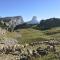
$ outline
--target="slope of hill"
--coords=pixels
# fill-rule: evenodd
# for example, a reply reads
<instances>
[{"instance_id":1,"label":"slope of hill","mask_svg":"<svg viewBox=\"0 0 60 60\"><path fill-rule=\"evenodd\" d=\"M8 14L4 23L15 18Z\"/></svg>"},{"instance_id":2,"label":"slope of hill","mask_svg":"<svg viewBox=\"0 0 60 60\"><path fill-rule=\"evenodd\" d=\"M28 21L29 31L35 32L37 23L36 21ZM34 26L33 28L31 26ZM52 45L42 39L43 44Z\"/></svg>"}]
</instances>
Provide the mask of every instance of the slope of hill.
<instances>
[{"instance_id":1,"label":"slope of hill","mask_svg":"<svg viewBox=\"0 0 60 60\"><path fill-rule=\"evenodd\" d=\"M19 43L23 44L28 43L38 42L48 40L59 40L58 43L60 40L60 27L53 27L50 29L46 30L42 30L32 29L36 27L38 26L36 25L34 25L33 28L32 27L28 28L23 28L25 29L21 28L23 29L18 29L13 32L5 31L7 32L1 35L0 36L0 40L4 40L5 42L5 38L9 40L9 38L13 38L15 42L16 39ZM48 55L46 55L42 57L36 59L36 58L33 60L59 60L60 58L59 57L60 55L56 54L53 52L48 52ZM7 60L6 59L12 60L11 59L15 60L16 56L15 58L15 55L7 54L9 55L5 54L7 55L2 54L0 57L1 60L3 59ZM33 47L31 48L33 49L37 49L35 48L42 46L40 47L44 47L43 48L47 46L43 43L44 44L41 44L37 46L37 45ZM60 52L60 45L56 45L58 46L55 46L58 53ZM8 42L8 44L9 44L9 43ZM19 57L20 57L20 56L19 55Z\"/></svg>"},{"instance_id":2,"label":"slope of hill","mask_svg":"<svg viewBox=\"0 0 60 60\"><path fill-rule=\"evenodd\" d=\"M26 28L28 29L21 29L17 30L14 32L8 32L5 34L0 36L2 39L3 37L16 39L20 42L18 43L28 43L36 41L39 42L37 41L49 40L51 38L53 38L48 35L48 37L44 32L44 31L37 30L30 28Z\"/></svg>"},{"instance_id":3,"label":"slope of hill","mask_svg":"<svg viewBox=\"0 0 60 60\"><path fill-rule=\"evenodd\" d=\"M16 39L20 42L18 43L28 43L36 41L38 42L38 41L51 40L49 39L59 40L60 38L60 27L56 28L58 27L52 29L41 31L42 30L37 30L30 28L23 29L19 29L14 32L8 32L5 34L0 36L2 39L3 37Z\"/></svg>"},{"instance_id":4,"label":"slope of hill","mask_svg":"<svg viewBox=\"0 0 60 60\"><path fill-rule=\"evenodd\" d=\"M13 38L18 40L20 44L21 43L28 43L36 41L49 40L54 38L56 40L60 39L60 27L58 27L54 28L54 27L48 30L45 30L41 31L43 30L32 29L34 28L38 26L36 25L34 26L33 27L33 28L32 27L28 28L23 28L25 29L21 28L23 29L17 29L17 30L13 32L9 32L9 31L5 34L0 36L2 39L4 37L9 38ZM42 21L45 23L46 22L46 24L49 24L47 22L48 21L50 24L53 20L53 22L56 22L56 24L51 24L55 26L60 25L58 23L60 20L58 19L57 21L54 17L54 19L51 19L46 21ZM42 22L42 26L45 26L43 23ZM51 25L49 25L45 25L49 27ZM45 28L46 27L44 27L44 28Z\"/></svg>"},{"instance_id":5,"label":"slope of hill","mask_svg":"<svg viewBox=\"0 0 60 60\"><path fill-rule=\"evenodd\" d=\"M4 33L6 34L0 35L0 39L4 40L3 39L5 38L12 38L17 40L18 42L23 44L33 42L37 42L41 41L50 40L54 38L56 40L60 40L60 34L59 30L60 32L60 27L55 27L57 28L53 28L48 30L41 31L43 30L36 30L31 28L19 29L13 32L6 31L8 32ZM33 59L34 60L59 60L60 59L58 55L53 52L48 52L49 54L42 57ZM8 54L2 54L0 57L1 60L3 59L7 60L6 59L12 60L10 59L16 60L18 59L14 59L19 55L15 55L10 54L6 55ZM60 51L60 45L56 45L58 46L56 48L59 53ZM40 43L39 47L42 46L40 47L45 47L47 45L41 45ZM31 48L34 49L35 49L39 46L35 46L33 47ZM47 34L45 33L50 33L50 32L54 34ZM55 34L55 32L56 32L56 33ZM9 40L10 39L8 39L8 40ZM20 57L21 56L19 56L19 57Z\"/></svg>"},{"instance_id":6,"label":"slope of hill","mask_svg":"<svg viewBox=\"0 0 60 60\"><path fill-rule=\"evenodd\" d=\"M41 21L39 25L40 29L44 29L43 30L52 28L56 27L60 27L60 19L58 18L52 18L48 19L42 20Z\"/></svg>"}]
</instances>

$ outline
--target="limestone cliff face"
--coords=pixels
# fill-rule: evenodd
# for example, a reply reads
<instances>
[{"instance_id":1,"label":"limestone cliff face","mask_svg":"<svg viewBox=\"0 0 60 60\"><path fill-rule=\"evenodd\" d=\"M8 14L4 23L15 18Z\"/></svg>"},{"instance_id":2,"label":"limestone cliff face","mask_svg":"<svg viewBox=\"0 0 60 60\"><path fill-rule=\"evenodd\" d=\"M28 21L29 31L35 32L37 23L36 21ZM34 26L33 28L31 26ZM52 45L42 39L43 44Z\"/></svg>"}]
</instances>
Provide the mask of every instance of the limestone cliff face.
<instances>
[{"instance_id":1,"label":"limestone cliff face","mask_svg":"<svg viewBox=\"0 0 60 60\"><path fill-rule=\"evenodd\" d=\"M11 17L8 17L0 18L0 20L2 24L5 23L7 24L5 25L11 26L12 25L17 26L15 25L23 24L24 23L23 18L22 16L15 16Z\"/></svg>"},{"instance_id":2,"label":"limestone cliff face","mask_svg":"<svg viewBox=\"0 0 60 60\"><path fill-rule=\"evenodd\" d=\"M15 22L16 25L23 24L24 23L23 18L22 16L16 16L10 19L12 20L10 21Z\"/></svg>"},{"instance_id":3,"label":"limestone cliff face","mask_svg":"<svg viewBox=\"0 0 60 60\"><path fill-rule=\"evenodd\" d=\"M20 16L15 16L17 17L12 17L10 21L9 20L9 25L14 25L15 26L21 24L25 23L24 22L22 17Z\"/></svg>"}]
</instances>

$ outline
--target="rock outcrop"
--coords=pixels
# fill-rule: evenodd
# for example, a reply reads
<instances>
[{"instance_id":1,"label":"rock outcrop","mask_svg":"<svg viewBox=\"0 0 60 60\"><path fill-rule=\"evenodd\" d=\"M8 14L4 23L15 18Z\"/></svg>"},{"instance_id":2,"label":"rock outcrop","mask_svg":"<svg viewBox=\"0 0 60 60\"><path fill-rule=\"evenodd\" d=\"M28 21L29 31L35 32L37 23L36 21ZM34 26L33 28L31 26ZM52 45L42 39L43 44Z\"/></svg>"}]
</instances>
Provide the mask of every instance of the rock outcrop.
<instances>
[{"instance_id":1,"label":"rock outcrop","mask_svg":"<svg viewBox=\"0 0 60 60\"><path fill-rule=\"evenodd\" d=\"M15 16L11 17L8 17L0 18L0 21L3 25L4 23L8 26L13 25L15 26L21 24L23 24L24 23L23 18L22 16Z\"/></svg>"}]
</instances>

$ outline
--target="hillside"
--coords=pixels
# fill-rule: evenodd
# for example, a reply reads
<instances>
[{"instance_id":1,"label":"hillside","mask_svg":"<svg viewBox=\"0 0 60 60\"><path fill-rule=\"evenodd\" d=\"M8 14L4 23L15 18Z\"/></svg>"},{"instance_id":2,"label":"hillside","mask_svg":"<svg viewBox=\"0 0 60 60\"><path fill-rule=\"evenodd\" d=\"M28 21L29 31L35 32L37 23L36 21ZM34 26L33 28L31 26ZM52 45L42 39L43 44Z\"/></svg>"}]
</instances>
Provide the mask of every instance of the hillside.
<instances>
[{"instance_id":1,"label":"hillside","mask_svg":"<svg viewBox=\"0 0 60 60\"><path fill-rule=\"evenodd\" d=\"M5 36L4 37L17 39L19 42L20 43L28 43L36 41L43 41L41 40L45 41L43 40L49 40L55 38L56 39L60 38L60 28L56 28L48 30L43 31L39 30L36 30L31 28L28 28L24 29L19 29L14 32L8 32L4 35L1 35L1 37ZM51 34L50 35L50 33L51 33Z\"/></svg>"},{"instance_id":2,"label":"hillside","mask_svg":"<svg viewBox=\"0 0 60 60\"><path fill-rule=\"evenodd\" d=\"M25 47L23 47L23 49L21 53L24 52L24 55L27 51L27 49L31 50L33 53L33 50L35 50L39 47L41 47L42 50L43 48L44 52L46 47L47 49L47 45L48 47L50 42L51 43L54 42L54 45L57 53L56 53L53 51L51 50L50 52L50 48L48 51L46 49L46 52L48 52L48 53L48 55L41 56L41 54L39 58L38 57L38 56L34 58L32 57L33 56L29 57L34 59L31 60L59 60L60 58L59 57L60 55L57 54L60 54L60 27L56 25L59 25L57 21L57 24L56 24L48 25L49 22L49 24L52 22L49 20L48 21L48 23L46 21L42 24L44 28L45 28L45 25L44 24L46 23L46 26L49 27L48 29L43 29L43 31L40 27L42 26L40 24L36 25L37 24L31 25L25 23L21 25L17 25L16 28L17 26L16 30L12 31L7 31L9 30L3 29L1 27L0 32L0 41L1 39L0 43L0 45L2 41L2 44L7 44L5 45L12 47L10 46L17 44L15 43L19 44L17 47L19 46L19 48L23 46L27 46ZM19 58L17 59L20 60L20 54L19 56L20 52L19 54L17 53L19 55L11 55L15 53L13 52L11 53L9 54L10 53L6 54L0 54L1 55L0 58L2 60L2 59L5 60L3 59L7 60L5 59L14 60L18 60L15 58ZM48 44L47 44L43 42L45 42L48 41ZM29 44L34 43L33 46ZM53 21L54 23L55 21L56 20ZM28 46L25 45L28 44ZM51 26L50 28L49 26L50 26ZM10 49L9 50L10 52Z\"/></svg>"},{"instance_id":3,"label":"hillside","mask_svg":"<svg viewBox=\"0 0 60 60\"><path fill-rule=\"evenodd\" d=\"M19 44L21 44L25 45L26 43L30 43L43 41L48 40L48 41L53 40L60 41L60 27L55 27L57 28L53 28L48 30L38 30L31 28L27 28L15 30L14 32L5 31L7 32L1 35L0 36L0 40L4 40L5 43L6 40L4 39L7 39L9 45L9 40L11 43L10 39L17 40ZM32 59L33 60L50 60L48 59L53 60L59 60L59 56L56 54L53 53L55 52L49 52L48 55L43 56L43 57ZM0 54L0 59L3 60L1 59L5 60L3 59L7 60L5 59L13 60L11 59L16 60L18 60L15 58L19 58L17 59L19 60L20 56L18 55L14 55L10 54L6 55L8 54ZM27 46L25 49L25 53L26 51L26 49L31 49L29 50L33 49L32 50L34 49L35 50L39 47L46 48L47 45L43 44L38 45L40 44L33 46L34 47L30 46L32 47ZM56 45L56 49L58 52L59 54L60 49L60 45ZM13 42L12 41L12 43L13 43ZM32 58L32 57L31 56L31 58Z\"/></svg>"},{"instance_id":4,"label":"hillside","mask_svg":"<svg viewBox=\"0 0 60 60\"><path fill-rule=\"evenodd\" d=\"M41 20L39 26L40 29L44 30L56 27L60 27L60 18L48 18L50 19Z\"/></svg>"}]
</instances>

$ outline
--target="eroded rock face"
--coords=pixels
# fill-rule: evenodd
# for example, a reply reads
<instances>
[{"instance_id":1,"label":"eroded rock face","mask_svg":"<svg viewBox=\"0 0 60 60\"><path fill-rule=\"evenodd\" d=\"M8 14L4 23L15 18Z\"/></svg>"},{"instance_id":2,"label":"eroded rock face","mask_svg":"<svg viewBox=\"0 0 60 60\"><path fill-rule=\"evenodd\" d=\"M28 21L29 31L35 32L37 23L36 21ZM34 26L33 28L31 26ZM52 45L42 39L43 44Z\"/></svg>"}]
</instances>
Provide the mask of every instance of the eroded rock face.
<instances>
[{"instance_id":1,"label":"eroded rock face","mask_svg":"<svg viewBox=\"0 0 60 60\"><path fill-rule=\"evenodd\" d=\"M23 24L24 20L23 22L23 17L21 16L15 16L17 17L12 17L9 23L11 24L20 25L18 24Z\"/></svg>"},{"instance_id":2,"label":"eroded rock face","mask_svg":"<svg viewBox=\"0 0 60 60\"><path fill-rule=\"evenodd\" d=\"M8 23L8 28L10 28L11 30L15 30L14 29L17 25L22 24L24 23L23 18L22 16L14 16L16 17L12 17L10 21Z\"/></svg>"},{"instance_id":3,"label":"eroded rock face","mask_svg":"<svg viewBox=\"0 0 60 60\"><path fill-rule=\"evenodd\" d=\"M1 23L4 24L5 22L5 25L9 26L9 27L13 25L15 27L17 26L15 25L23 24L24 23L23 18L22 16L14 16L12 17L6 17L0 18Z\"/></svg>"}]
</instances>

